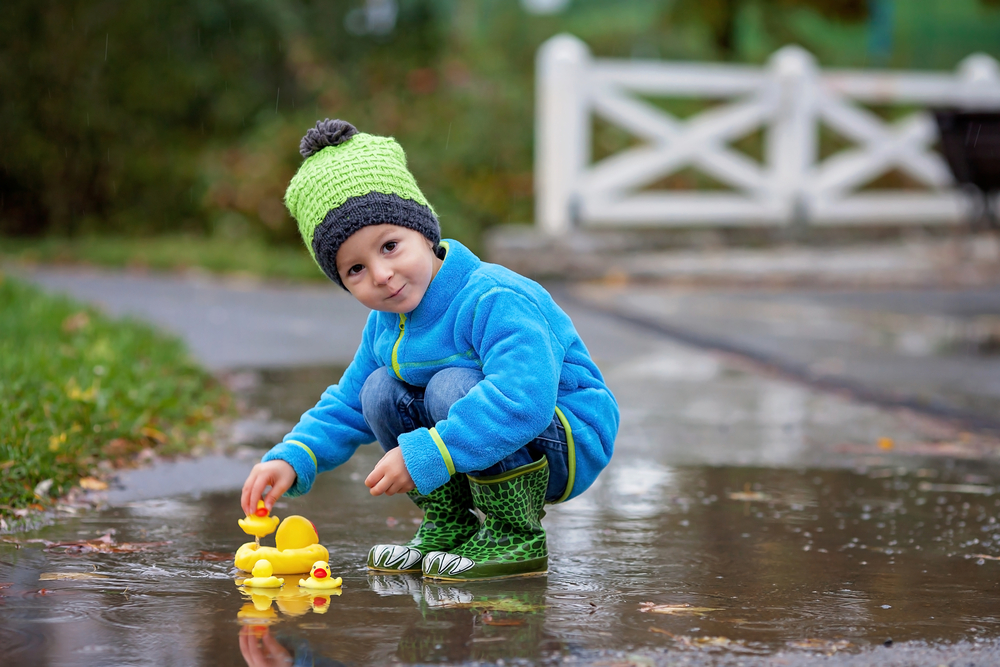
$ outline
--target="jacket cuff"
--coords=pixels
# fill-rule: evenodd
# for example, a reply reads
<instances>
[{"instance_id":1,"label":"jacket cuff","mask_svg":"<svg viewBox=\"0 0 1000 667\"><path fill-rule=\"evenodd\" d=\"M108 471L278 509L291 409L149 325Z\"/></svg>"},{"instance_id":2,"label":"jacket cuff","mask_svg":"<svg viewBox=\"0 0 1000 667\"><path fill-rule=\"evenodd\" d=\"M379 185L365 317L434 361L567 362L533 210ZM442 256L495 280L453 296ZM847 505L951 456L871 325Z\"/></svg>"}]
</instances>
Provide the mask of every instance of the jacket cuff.
<instances>
[{"instance_id":1,"label":"jacket cuff","mask_svg":"<svg viewBox=\"0 0 1000 667\"><path fill-rule=\"evenodd\" d=\"M285 441L275 446L264 455L262 462L273 460L283 460L292 466L296 474L296 481L293 485L284 495L294 497L305 494L311 489L317 473L317 464L314 453L305 445L296 441Z\"/></svg>"},{"instance_id":2,"label":"jacket cuff","mask_svg":"<svg viewBox=\"0 0 1000 667\"><path fill-rule=\"evenodd\" d=\"M454 473L454 469L448 451L440 437L435 438L436 431L420 428L398 436L399 447L402 451L405 465L419 492L425 495L430 493L447 482Z\"/></svg>"}]
</instances>

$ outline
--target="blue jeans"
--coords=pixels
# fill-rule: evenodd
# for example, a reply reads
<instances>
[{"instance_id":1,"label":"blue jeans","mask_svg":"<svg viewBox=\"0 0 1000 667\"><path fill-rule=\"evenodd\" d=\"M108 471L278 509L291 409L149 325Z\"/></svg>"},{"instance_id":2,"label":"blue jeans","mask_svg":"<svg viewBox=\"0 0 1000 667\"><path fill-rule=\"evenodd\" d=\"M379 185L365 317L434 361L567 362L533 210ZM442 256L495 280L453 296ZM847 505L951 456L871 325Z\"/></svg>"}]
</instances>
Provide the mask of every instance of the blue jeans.
<instances>
[{"instance_id":1,"label":"blue jeans","mask_svg":"<svg viewBox=\"0 0 1000 667\"><path fill-rule=\"evenodd\" d=\"M447 368L434 375L425 387L412 386L392 377L385 368L379 368L367 378L360 395L364 418L385 451L398 447L398 435L423 427L429 428L446 418L451 405L464 396L485 377L480 371L463 368ZM566 432L558 417L554 416L552 421L541 434L505 458L482 470L468 472L470 476L479 477L496 475L538 461L544 456L549 461L549 478L546 501L558 500L563 494L568 480L568 448Z\"/></svg>"}]
</instances>

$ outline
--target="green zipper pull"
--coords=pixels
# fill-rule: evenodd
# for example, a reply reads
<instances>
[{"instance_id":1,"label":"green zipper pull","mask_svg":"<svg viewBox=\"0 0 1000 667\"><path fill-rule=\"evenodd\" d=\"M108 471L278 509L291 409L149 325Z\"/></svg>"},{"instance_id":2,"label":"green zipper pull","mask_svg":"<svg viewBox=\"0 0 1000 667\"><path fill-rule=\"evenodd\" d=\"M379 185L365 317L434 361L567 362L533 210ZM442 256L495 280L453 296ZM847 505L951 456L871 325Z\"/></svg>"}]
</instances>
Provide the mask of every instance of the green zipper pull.
<instances>
[{"instance_id":1,"label":"green zipper pull","mask_svg":"<svg viewBox=\"0 0 1000 667\"><path fill-rule=\"evenodd\" d=\"M405 328L406 317L405 313L400 313L400 320L399 329L400 331L399 336L393 347L392 354L392 364L393 370L399 379L405 381L401 374L397 356L399 346L402 340Z\"/></svg>"}]
</instances>

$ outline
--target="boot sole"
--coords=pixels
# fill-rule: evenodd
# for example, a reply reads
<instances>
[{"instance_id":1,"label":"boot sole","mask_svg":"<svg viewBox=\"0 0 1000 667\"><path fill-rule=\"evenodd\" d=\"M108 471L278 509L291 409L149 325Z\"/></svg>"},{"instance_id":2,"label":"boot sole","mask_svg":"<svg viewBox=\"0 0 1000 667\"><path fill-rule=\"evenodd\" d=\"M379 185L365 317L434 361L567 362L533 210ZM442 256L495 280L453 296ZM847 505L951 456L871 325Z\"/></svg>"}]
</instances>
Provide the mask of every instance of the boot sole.
<instances>
[{"instance_id":1,"label":"boot sole","mask_svg":"<svg viewBox=\"0 0 1000 667\"><path fill-rule=\"evenodd\" d=\"M542 571L503 575L487 577L465 578L424 574L422 578L431 581L464 582L491 581L515 578L525 578L543 576L547 576L548 569Z\"/></svg>"}]
</instances>

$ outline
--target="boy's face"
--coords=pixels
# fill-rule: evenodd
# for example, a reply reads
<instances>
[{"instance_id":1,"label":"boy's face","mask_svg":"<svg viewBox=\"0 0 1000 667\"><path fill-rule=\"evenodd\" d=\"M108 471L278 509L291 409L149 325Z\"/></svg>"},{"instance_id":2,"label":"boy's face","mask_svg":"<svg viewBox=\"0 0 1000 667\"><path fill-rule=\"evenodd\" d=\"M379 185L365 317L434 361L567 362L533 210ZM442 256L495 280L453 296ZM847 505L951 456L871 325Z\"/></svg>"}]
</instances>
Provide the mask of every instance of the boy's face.
<instances>
[{"instance_id":1,"label":"boy's face","mask_svg":"<svg viewBox=\"0 0 1000 667\"><path fill-rule=\"evenodd\" d=\"M364 226L348 238L339 248L336 259L338 273L344 285L354 297L370 309L386 312L405 313L413 311L421 301L442 262L433 252L433 243L417 231L390 224Z\"/></svg>"}]
</instances>

